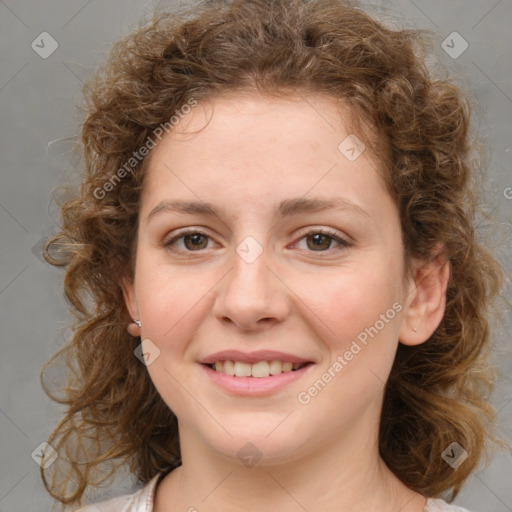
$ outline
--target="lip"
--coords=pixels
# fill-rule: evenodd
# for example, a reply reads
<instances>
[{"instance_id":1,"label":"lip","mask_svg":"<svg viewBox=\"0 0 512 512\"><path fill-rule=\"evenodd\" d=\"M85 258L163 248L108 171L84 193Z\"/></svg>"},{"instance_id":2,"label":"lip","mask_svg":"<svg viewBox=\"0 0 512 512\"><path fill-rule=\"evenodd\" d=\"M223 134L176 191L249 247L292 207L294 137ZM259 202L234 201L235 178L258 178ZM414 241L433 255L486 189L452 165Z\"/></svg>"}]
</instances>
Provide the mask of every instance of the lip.
<instances>
[{"instance_id":1,"label":"lip","mask_svg":"<svg viewBox=\"0 0 512 512\"><path fill-rule=\"evenodd\" d=\"M198 361L200 364L213 364L218 361L224 361L228 360L252 364L262 361L266 361L277 360L285 362L300 363L309 363L313 361L296 356L292 354L269 350L262 350L250 352L243 352L236 350L225 350L210 355ZM266 378L262 378L258 380L265 379Z\"/></svg>"},{"instance_id":2,"label":"lip","mask_svg":"<svg viewBox=\"0 0 512 512\"><path fill-rule=\"evenodd\" d=\"M277 375L266 377L237 377L228 375L222 372L218 372L212 369L206 363L201 365L208 376L216 385L233 394L241 396L265 396L276 392L304 376L315 364L311 363L295 371L285 372ZM300 363L306 361L296 361Z\"/></svg>"}]
</instances>

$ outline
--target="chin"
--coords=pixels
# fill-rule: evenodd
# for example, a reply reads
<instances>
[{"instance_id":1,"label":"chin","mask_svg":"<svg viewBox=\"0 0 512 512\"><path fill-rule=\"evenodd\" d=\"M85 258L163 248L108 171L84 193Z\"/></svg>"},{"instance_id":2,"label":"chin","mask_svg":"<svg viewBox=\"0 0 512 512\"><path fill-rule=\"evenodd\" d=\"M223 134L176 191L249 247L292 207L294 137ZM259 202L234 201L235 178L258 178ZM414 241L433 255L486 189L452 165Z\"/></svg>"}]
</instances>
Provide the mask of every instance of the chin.
<instances>
[{"instance_id":1,"label":"chin","mask_svg":"<svg viewBox=\"0 0 512 512\"><path fill-rule=\"evenodd\" d=\"M227 428L231 436L222 429L222 434L214 437L212 436L213 432L204 433L207 437L203 439L212 449L227 459L238 461L246 467L269 465L269 466L283 464L306 455L306 448L315 443L314 436L308 436L303 427L300 431L300 436L296 429L290 429L290 425L285 426L286 419L281 425L275 422L259 422L257 427L254 422L246 421L237 425L231 425Z\"/></svg>"}]
</instances>

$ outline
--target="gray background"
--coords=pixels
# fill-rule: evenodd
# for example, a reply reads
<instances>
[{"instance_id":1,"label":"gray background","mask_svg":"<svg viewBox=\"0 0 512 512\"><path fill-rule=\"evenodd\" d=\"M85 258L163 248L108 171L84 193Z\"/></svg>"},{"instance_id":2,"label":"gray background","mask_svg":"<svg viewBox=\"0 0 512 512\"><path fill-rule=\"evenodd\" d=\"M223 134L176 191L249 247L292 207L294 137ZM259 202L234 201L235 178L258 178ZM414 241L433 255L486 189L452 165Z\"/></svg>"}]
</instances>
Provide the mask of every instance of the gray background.
<instances>
[{"instance_id":1,"label":"gray background","mask_svg":"<svg viewBox=\"0 0 512 512\"><path fill-rule=\"evenodd\" d=\"M79 114L75 106L81 102L81 84L101 62L111 43L135 27L140 17L165 4L161 2L127 0L48 0L41 2L22 0L0 0L1 53L0 106L2 119L0 212L1 244L0 289L1 312L0 449L2 464L0 478L0 510L5 512L50 510L52 502L43 487L38 467L30 455L47 436L59 418L59 408L48 399L40 387L39 374L43 362L62 345L70 332L66 329L70 319L62 293L62 272L43 262L38 254L43 238L55 230L59 212L51 199L51 191L69 175L65 172L75 164L67 151L71 145L65 139L78 133ZM511 36L512 0L391 1L369 2L375 7L385 9L384 18L398 18L402 26L428 28L440 32L436 42L441 59L450 66L460 82L471 90L476 102L475 122L488 147L490 174L487 184L487 201L495 216L493 224L483 223L480 232L489 235L508 274L512 268L512 255L509 230L512 213L511 133L512 97L511 83L512 43ZM512 512L512 457L509 450L497 454L488 468L473 475L455 502L475 512ZM492 402L498 410L502 437L512 443L512 398L510 348L510 310L504 309L505 327L500 332L494 360L503 370ZM468 49L455 59L441 50L441 42L455 30L469 43ZM48 32L58 43L58 49L44 60L30 45L43 32ZM128 478L113 489L104 491L103 497L130 491L133 481ZM460 49L461 40L453 40L454 51ZM508 279L505 295L511 297Z\"/></svg>"}]
</instances>

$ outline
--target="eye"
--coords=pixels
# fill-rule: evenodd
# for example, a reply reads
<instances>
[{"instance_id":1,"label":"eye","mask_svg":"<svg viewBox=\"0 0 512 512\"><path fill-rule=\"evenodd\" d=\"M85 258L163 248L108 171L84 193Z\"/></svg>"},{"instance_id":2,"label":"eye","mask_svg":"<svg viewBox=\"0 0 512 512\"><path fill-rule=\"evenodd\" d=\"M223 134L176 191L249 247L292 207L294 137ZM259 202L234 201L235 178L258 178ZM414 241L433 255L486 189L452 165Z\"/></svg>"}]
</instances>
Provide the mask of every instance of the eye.
<instances>
[{"instance_id":1,"label":"eye","mask_svg":"<svg viewBox=\"0 0 512 512\"><path fill-rule=\"evenodd\" d=\"M323 228L312 230L305 234L298 242L306 241L306 249L315 252L326 252L333 249L332 243L338 244L335 248L352 246L348 241L340 237L337 232ZM173 251L195 252L210 248L208 241L212 239L204 232L197 230L183 231L163 243L163 245Z\"/></svg>"},{"instance_id":2,"label":"eye","mask_svg":"<svg viewBox=\"0 0 512 512\"><path fill-rule=\"evenodd\" d=\"M164 242L164 246L176 251L184 250L190 252L196 251L208 248L208 242L209 236L202 232L197 230L188 230L190 231L183 232ZM176 247L176 242L181 240L183 242L181 247Z\"/></svg>"},{"instance_id":3,"label":"eye","mask_svg":"<svg viewBox=\"0 0 512 512\"><path fill-rule=\"evenodd\" d=\"M348 241L340 237L337 232L326 229L315 229L305 234L299 241L306 240L306 250L310 250L314 252L325 252L332 249L331 245L333 241L338 245L334 248L345 247L350 247L351 245Z\"/></svg>"}]
</instances>

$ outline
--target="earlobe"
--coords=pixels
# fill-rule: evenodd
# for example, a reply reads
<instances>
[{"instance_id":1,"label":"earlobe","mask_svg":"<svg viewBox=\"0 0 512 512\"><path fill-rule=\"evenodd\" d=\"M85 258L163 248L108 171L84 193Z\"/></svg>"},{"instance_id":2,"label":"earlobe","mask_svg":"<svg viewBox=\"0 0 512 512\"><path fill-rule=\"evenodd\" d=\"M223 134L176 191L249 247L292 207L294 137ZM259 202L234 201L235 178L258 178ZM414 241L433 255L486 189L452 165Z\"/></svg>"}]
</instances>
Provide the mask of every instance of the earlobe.
<instances>
[{"instance_id":1,"label":"earlobe","mask_svg":"<svg viewBox=\"0 0 512 512\"><path fill-rule=\"evenodd\" d=\"M406 345L418 345L428 340L440 324L444 315L446 304L446 295L450 274L450 265L443 252L438 253L432 260L420 262L416 267L408 294L407 301L399 337L399 341Z\"/></svg>"}]
</instances>

